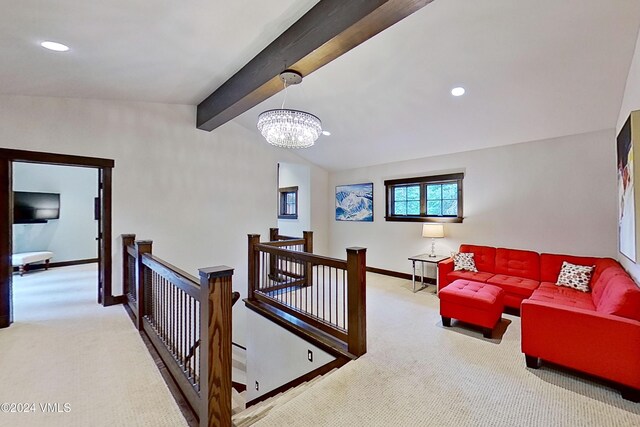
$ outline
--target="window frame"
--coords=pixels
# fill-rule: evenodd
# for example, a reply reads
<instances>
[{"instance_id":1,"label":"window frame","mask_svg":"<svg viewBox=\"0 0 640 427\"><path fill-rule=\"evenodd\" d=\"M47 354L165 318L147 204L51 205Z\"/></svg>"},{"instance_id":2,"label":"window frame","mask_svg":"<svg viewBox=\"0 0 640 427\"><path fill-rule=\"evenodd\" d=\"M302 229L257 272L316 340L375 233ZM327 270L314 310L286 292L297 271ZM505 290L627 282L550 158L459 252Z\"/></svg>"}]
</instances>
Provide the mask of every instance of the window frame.
<instances>
[{"instance_id":1,"label":"window frame","mask_svg":"<svg viewBox=\"0 0 640 427\"><path fill-rule=\"evenodd\" d=\"M298 219L298 186L294 186L290 187L278 188L279 196L278 219ZM286 199L288 194L293 193L295 196L295 214L286 214L286 209L287 203Z\"/></svg>"},{"instance_id":2,"label":"window frame","mask_svg":"<svg viewBox=\"0 0 640 427\"><path fill-rule=\"evenodd\" d=\"M385 190L385 201L386 208L385 217L385 221L410 222L460 223L463 223L463 185L464 173L447 174L388 180L384 180ZM426 188L428 184L436 184L451 183L453 182L457 183L458 194L457 195L457 216L442 216L426 215L427 209ZM393 215L394 197L394 188L401 186L409 186L412 185L420 185L420 215Z\"/></svg>"}]
</instances>

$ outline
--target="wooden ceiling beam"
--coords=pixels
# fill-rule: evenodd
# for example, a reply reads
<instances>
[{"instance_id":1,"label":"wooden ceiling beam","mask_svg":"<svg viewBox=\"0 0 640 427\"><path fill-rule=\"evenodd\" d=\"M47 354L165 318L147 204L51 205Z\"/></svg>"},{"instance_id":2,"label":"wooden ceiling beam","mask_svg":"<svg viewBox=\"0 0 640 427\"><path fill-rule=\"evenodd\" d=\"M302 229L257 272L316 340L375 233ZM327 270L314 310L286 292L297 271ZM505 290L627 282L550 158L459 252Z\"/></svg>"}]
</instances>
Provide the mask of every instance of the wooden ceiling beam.
<instances>
[{"instance_id":1,"label":"wooden ceiling beam","mask_svg":"<svg viewBox=\"0 0 640 427\"><path fill-rule=\"evenodd\" d=\"M279 78L280 73L286 69L292 69L306 76L428 4L434 0L321 0L311 9L235 74L198 105L197 110L197 129L210 131L231 120L282 90L283 85Z\"/></svg>"}]
</instances>

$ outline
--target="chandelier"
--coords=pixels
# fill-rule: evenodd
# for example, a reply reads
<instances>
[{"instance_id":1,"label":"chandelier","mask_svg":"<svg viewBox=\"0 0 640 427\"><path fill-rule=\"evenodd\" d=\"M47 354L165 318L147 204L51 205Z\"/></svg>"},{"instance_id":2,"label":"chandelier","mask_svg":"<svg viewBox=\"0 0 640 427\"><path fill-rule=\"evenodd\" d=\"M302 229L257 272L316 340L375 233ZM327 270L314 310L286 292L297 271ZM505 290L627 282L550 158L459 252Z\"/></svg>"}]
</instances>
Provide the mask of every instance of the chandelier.
<instances>
[{"instance_id":1,"label":"chandelier","mask_svg":"<svg viewBox=\"0 0 640 427\"><path fill-rule=\"evenodd\" d=\"M280 79L284 82L285 96L281 109L274 109L262 112L258 117L257 127L265 139L272 145L283 148L307 148L312 146L318 138L322 132L322 124L319 118L312 114L302 111L289 109L285 109L284 106L286 99L287 85L298 84L302 81L302 77L298 72L287 70L280 74Z\"/></svg>"}]
</instances>

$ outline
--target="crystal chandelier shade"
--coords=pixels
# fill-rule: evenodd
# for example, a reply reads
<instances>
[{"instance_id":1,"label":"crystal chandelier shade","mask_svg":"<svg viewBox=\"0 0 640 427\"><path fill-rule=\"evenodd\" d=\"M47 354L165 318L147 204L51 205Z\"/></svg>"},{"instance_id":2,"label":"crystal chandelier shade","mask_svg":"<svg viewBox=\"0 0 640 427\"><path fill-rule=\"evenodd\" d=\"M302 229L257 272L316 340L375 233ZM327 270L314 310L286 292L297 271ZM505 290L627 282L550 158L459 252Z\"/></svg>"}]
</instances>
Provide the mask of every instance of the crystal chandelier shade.
<instances>
[{"instance_id":1,"label":"crystal chandelier shade","mask_svg":"<svg viewBox=\"0 0 640 427\"><path fill-rule=\"evenodd\" d=\"M294 85L299 84L302 80L302 75L294 70L286 70L280 74L280 78L283 82L285 94L281 109L274 109L262 112L258 117L257 127L265 139L272 145L283 148L307 148L312 146L319 137L322 132L322 124L319 118L312 114L303 111L288 109L284 109L288 85Z\"/></svg>"},{"instance_id":2,"label":"crystal chandelier shade","mask_svg":"<svg viewBox=\"0 0 640 427\"><path fill-rule=\"evenodd\" d=\"M312 146L321 134L322 130L322 125L319 118L309 113L301 111L288 109L272 109L259 114L257 126L264 138L272 145L283 148L307 148Z\"/></svg>"}]
</instances>

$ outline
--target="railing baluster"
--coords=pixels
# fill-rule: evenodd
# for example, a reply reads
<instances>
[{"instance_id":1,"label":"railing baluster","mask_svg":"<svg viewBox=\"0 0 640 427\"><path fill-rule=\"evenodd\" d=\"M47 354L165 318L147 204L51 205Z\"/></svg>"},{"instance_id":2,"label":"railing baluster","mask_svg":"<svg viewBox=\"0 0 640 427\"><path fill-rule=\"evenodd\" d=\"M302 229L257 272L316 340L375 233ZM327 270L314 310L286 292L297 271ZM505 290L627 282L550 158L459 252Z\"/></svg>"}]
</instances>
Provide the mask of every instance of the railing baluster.
<instances>
[{"instance_id":1,"label":"railing baluster","mask_svg":"<svg viewBox=\"0 0 640 427\"><path fill-rule=\"evenodd\" d=\"M166 335L165 320L166 316L165 307L165 279L161 277L160 282L160 300L161 304L160 317L161 338L166 344Z\"/></svg>"},{"instance_id":2,"label":"railing baluster","mask_svg":"<svg viewBox=\"0 0 640 427\"><path fill-rule=\"evenodd\" d=\"M325 315L327 298L326 297L326 277L325 279L326 273L326 265L322 270L322 278L323 276L322 285L322 291L323 295L322 302L323 302L322 307L322 315L320 319L325 320L326 316Z\"/></svg>"},{"instance_id":3,"label":"railing baluster","mask_svg":"<svg viewBox=\"0 0 640 427\"><path fill-rule=\"evenodd\" d=\"M347 304L346 297L346 283L345 276L346 272L344 269L342 272L342 279L343 299L343 305L342 303L343 309L343 329L347 330L346 325L346 308Z\"/></svg>"},{"instance_id":4,"label":"railing baluster","mask_svg":"<svg viewBox=\"0 0 640 427\"><path fill-rule=\"evenodd\" d=\"M328 304L328 311L329 323L331 323L332 319L332 312L331 308L332 298L332 280L331 267L329 267L328 275L329 277L328 289L329 293Z\"/></svg>"},{"instance_id":5,"label":"railing baluster","mask_svg":"<svg viewBox=\"0 0 640 427\"><path fill-rule=\"evenodd\" d=\"M185 344L184 335L186 322L185 321L184 307L185 301L185 295L184 291L181 291L180 296L180 303L179 307L180 307L179 313L180 321L180 329L179 327L180 332L179 336L181 357L181 363L184 367L185 363Z\"/></svg>"},{"instance_id":6,"label":"railing baluster","mask_svg":"<svg viewBox=\"0 0 640 427\"><path fill-rule=\"evenodd\" d=\"M187 323L188 327L187 348L188 348L189 356L190 356L190 350L192 343L192 327L191 329L192 323L189 321ZM192 316L192 303L191 305L192 300L188 298L188 309L187 313L188 319L191 320ZM191 363L191 357L187 358L187 367L188 375L190 379L192 378Z\"/></svg>"},{"instance_id":7,"label":"railing baluster","mask_svg":"<svg viewBox=\"0 0 640 427\"><path fill-rule=\"evenodd\" d=\"M336 294L336 321L337 325L340 321L340 317L338 315L338 310L340 306L340 303L338 295L338 270L336 269L334 269L336 273L335 277L336 281L335 285L336 287L335 296Z\"/></svg>"},{"instance_id":8,"label":"railing baluster","mask_svg":"<svg viewBox=\"0 0 640 427\"><path fill-rule=\"evenodd\" d=\"M164 287L164 310L165 310L163 318L164 319L165 337L165 343L168 344L170 339L169 313L169 289L168 282L165 278L163 281Z\"/></svg>"},{"instance_id":9,"label":"railing baluster","mask_svg":"<svg viewBox=\"0 0 640 427\"><path fill-rule=\"evenodd\" d=\"M164 304L164 317L163 315L165 334L165 343L169 342L170 333L169 322L169 312L168 308L169 302L169 296L168 281L165 279L163 279L164 289L163 288Z\"/></svg>"},{"instance_id":10,"label":"railing baluster","mask_svg":"<svg viewBox=\"0 0 640 427\"><path fill-rule=\"evenodd\" d=\"M175 325L174 320L175 322L174 310L169 310L170 324L171 325L170 330L170 335L172 354L176 355L175 345L176 339ZM174 287L170 287L170 307L175 307L175 303L176 299L175 300L176 288Z\"/></svg>"}]
</instances>

